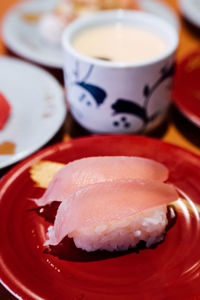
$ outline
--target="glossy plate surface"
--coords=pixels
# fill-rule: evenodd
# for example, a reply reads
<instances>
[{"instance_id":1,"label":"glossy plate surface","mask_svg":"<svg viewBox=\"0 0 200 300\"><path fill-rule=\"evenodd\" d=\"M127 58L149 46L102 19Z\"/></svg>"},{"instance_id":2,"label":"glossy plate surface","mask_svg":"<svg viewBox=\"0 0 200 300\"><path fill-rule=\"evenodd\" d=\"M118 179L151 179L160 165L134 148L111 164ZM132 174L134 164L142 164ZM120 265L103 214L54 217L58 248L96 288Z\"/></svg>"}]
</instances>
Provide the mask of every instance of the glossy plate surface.
<instances>
[{"instance_id":1,"label":"glossy plate surface","mask_svg":"<svg viewBox=\"0 0 200 300\"><path fill-rule=\"evenodd\" d=\"M18 298L29 299L43 299L95 300L169 299L196 299L200 293L200 253L199 249L200 239L199 205L200 201L200 157L182 149L160 141L143 137L114 135L116 136L96 136L74 140L56 145L41 151L12 169L0 182L0 238L1 243L0 254L0 276L4 285L12 291ZM153 249L145 249L137 253L132 251L120 256L112 255L108 258L103 255L97 261L92 254L87 254L87 260L82 256L76 256L74 251L70 255L70 247L65 250L69 252L68 259L62 259L44 252L45 231L50 224L32 210L35 206L29 199L41 196L44 190L35 187L29 176L30 165L39 160L48 160L65 163L83 157L101 155L135 155L154 159L165 164L170 170L170 180L184 195L187 201L180 201L177 211L177 218L175 224L168 231L164 241Z\"/></svg>"},{"instance_id":2,"label":"glossy plate surface","mask_svg":"<svg viewBox=\"0 0 200 300\"><path fill-rule=\"evenodd\" d=\"M200 73L200 48L187 56L181 61L177 67L175 78L173 94L173 98L175 103L183 114L194 124L200 127L200 87L199 83Z\"/></svg>"},{"instance_id":3,"label":"glossy plate surface","mask_svg":"<svg viewBox=\"0 0 200 300\"><path fill-rule=\"evenodd\" d=\"M0 91L5 97L10 104L11 107L10 116L2 130L0 130L0 169L8 166L24 158L37 150L49 141L56 133L60 128L64 121L66 114L66 108L63 90L57 81L47 72L31 64L19 60L6 57L0 57Z\"/></svg>"},{"instance_id":4,"label":"glossy plate surface","mask_svg":"<svg viewBox=\"0 0 200 300\"><path fill-rule=\"evenodd\" d=\"M62 68L62 53L60 45L54 45L43 39L38 29L37 17L35 22L28 22L23 18L23 14L38 15L38 19L43 14L53 10L58 1L59 0L31 0L29 1L25 1L13 7L7 14L4 19L2 26L2 36L5 43L9 49L18 55L34 62L48 67L57 68ZM157 15L169 21L173 26L178 27L178 20L174 12L166 5L157 0L137 0L139 7L143 10Z\"/></svg>"}]
</instances>

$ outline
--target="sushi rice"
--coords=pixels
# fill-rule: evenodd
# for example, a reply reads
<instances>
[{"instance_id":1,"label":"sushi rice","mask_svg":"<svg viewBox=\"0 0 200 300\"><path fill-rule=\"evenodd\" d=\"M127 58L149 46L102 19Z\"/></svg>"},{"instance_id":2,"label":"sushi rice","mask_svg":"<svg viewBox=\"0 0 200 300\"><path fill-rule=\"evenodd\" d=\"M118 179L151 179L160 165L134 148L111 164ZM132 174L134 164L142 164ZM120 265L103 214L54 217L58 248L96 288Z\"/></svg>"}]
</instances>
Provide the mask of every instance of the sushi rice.
<instances>
[{"instance_id":1,"label":"sushi rice","mask_svg":"<svg viewBox=\"0 0 200 300\"><path fill-rule=\"evenodd\" d=\"M120 219L121 220L113 220L109 222L92 227L87 228L83 228L74 231L67 236L74 239L75 246L89 252L98 250L117 251L121 251L126 250L130 248L135 248L140 241L146 241L146 247L148 248L154 244L158 243L162 241L164 237L166 227L168 223L167 214L167 205L162 205L155 208L148 209L139 213L135 215ZM54 233L53 230L53 226L50 226L48 230L47 237L50 239L45 242L45 245L48 245L51 238Z\"/></svg>"}]
</instances>

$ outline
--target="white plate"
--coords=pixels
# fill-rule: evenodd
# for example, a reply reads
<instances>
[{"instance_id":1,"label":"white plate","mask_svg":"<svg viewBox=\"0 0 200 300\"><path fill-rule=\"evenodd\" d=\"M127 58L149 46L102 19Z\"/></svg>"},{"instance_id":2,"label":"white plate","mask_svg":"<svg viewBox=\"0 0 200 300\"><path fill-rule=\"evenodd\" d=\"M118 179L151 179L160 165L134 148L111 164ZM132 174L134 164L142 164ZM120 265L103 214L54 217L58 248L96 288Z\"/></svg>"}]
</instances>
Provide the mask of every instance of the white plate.
<instances>
[{"instance_id":1,"label":"white plate","mask_svg":"<svg viewBox=\"0 0 200 300\"><path fill-rule=\"evenodd\" d=\"M62 52L60 46L54 46L47 43L42 39L39 32L37 27L37 23L30 24L23 20L21 16L23 12L34 13L43 13L51 10L59 0L29 0L31 1L21 3L12 8L8 13L4 19L2 29L2 33L3 39L6 45L14 52L18 55L37 63L50 67L58 68L62 68ZM174 12L165 4L157 0L139 0L139 4L142 9L148 12L153 13L164 18L168 21L174 26L178 28L178 20Z\"/></svg>"},{"instance_id":2,"label":"white plate","mask_svg":"<svg viewBox=\"0 0 200 300\"><path fill-rule=\"evenodd\" d=\"M157 15L168 22L174 27L178 30L179 30L179 21L178 17L171 7L162 1L160 0L139 0L139 5L141 9L150 13Z\"/></svg>"},{"instance_id":3,"label":"white plate","mask_svg":"<svg viewBox=\"0 0 200 300\"><path fill-rule=\"evenodd\" d=\"M50 74L40 68L28 63L23 62L20 60L4 57L0 57L0 90L5 96L11 106L11 115L2 131L0 131L0 145L7 141L16 144L15 154L11 155L0 155L0 168L8 166L24 158L37 150L48 142L56 133L63 123L66 115L66 107L62 88Z\"/></svg>"},{"instance_id":4,"label":"white plate","mask_svg":"<svg viewBox=\"0 0 200 300\"><path fill-rule=\"evenodd\" d=\"M191 22L198 27L200 27L200 0L179 0L179 3L180 9L183 15Z\"/></svg>"},{"instance_id":5,"label":"white plate","mask_svg":"<svg viewBox=\"0 0 200 300\"><path fill-rule=\"evenodd\" d=\"M18 55L27 59L31 61L48 67L57 68L62 68L62 54L60 46L56 47L49 44L44 41L41 37L37 27L37 23L31 23L26 21L21 17L25 13L44 13L53 9L58 0L32 0L15 5L9 12L8 12L3 21L2 28L2 36L4 41L8 48Z\"/></svg>"}]
</instances>

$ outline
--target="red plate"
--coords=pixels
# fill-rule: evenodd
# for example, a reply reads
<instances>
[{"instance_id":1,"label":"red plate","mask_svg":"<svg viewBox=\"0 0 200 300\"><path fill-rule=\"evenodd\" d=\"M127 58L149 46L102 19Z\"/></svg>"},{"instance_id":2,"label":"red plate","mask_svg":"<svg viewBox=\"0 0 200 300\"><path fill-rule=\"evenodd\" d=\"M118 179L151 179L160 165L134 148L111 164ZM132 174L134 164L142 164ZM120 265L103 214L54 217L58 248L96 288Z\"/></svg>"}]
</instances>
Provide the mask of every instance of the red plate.
<instances>
[{"instance_id":1,"label":"red plate","mask_svg":"<svg viewBox=\"0 0 200 300\"><path fill-rule=\"evenodd\" d=\"M185 58L177 67L175 78L173 94L174 101L182 113L191 121L196 125L200 127L200 86L199 82L200 78L200 49L194 52Z\"/></svg>"},{"instance_id":2,"label":"red plate","mask_svg":"<svg viewBox=\"0 0 200 300\"><path fill-rule=\"evenodd\" d=\"M200 228L198 203L200 203L200 157L180 148L152 139L143 137L114 135L116 136L100 136L78 139L52 146L38 153L12 169L0 182L0 240L1 244L0 253L0 276L5 286L11 290L13 294L24 299L42 299L55 300L59 299L78 300L111 300L154 299L196 299L200 293ZM174 183L188 197L186 202L181 201L175 225L168 231L164 241L153 249L145 249L137 253L133 251L121 256L97 260L85 260L80 258L76 260L62 260L50 254L45 254L43 243L45 239L45 231L49 223L30 209L35 205L28 199L42 195L43 190L35 187L29 176L29 168L36 161L45 159L65 163L78 158L99 155L134 155L151 158L163 163L170 169L170 177L169 181Z\"/></svg>"}]
</instances>

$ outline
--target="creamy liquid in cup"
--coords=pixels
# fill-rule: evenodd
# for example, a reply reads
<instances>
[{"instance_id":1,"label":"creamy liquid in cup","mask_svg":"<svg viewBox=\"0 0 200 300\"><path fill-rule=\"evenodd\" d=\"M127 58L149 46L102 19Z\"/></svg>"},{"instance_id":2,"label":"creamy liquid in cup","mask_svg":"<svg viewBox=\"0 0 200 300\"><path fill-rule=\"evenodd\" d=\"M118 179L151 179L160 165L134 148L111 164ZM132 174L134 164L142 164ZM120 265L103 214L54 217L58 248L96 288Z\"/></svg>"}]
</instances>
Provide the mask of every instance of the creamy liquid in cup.
<instances>
[{"instance_id":1,"label":"creamy liquid in cup","mask_svg":"<svg viewBox=\"0 0 200 300\"><path fill-rule=\"evenodd\" d=\"M168 46L166 40L164 39L158 34L150 30L126 24L117 23L108 25L98 26L84 30L79 33L73 38L72 43L73 47L79 52L87 56L115 62L139 62L149 60L154 58L162 54L167 50Z\"/></svg>"}]
</instances>

